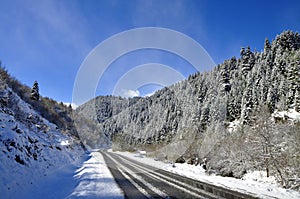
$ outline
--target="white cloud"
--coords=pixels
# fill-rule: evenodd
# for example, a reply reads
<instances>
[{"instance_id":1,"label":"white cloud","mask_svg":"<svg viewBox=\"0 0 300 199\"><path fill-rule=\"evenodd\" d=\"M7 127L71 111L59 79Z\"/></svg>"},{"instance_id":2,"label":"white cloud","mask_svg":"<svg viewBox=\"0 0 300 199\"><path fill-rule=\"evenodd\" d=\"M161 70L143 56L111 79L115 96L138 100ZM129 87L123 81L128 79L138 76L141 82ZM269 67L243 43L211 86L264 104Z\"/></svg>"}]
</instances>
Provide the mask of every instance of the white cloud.
<instances>
[{"instance_id":1,"label":"white cloud","mask_svg":"<svg viewBox=\"0 0 300 199\"><path fill-rule=\"evenodd\" d=\"M152 84L159 85L163 87L171 85L184 79L185 78L182 74L171 67L163 64L155 63L146 63L148 64L144 64L136 66L130 70L125 73L118 81L115 86L113 91L113 95L119 95L124 96L124 91L128 91L130 89L135 92L139 90L141 91L140 88L145 85ZM143 96L143 91L142 94ZM140 97L140 92L139 95Z\"/></svg>"},{"instance_id":2,"label":"white cloud","mask_svg":"<svg viewBox=\"0 0 300 199\"><path fill-rule=\"evenodd\" d=\"M156 91L153 92L145 95L145 97L149 97L153 95L153 93L154 95Z\"/></svg>"},{"instance_id":3,"label":"white cloud","mask_svg":"<svg viewBox=\"0 0 300 199\"><path fill-rule=\"evenodd\" d=\"M132 90L128 89L130 90L123 90L122 97L131 98L132 97L136 97L140 96L140 92L137 90Z\"/></svg>"},{"instance_id":4,"label":"white cloud","mask_svg":"<svg viewBox=\"0 0 300 199\"><path fill-rule=\"evenodd\" d=\"M79 106L77 105L76 104L67 102L63 102L63 104L66 104L64 105L69 106L71 104L72 109L74 110Z\"/></svg>"}]
</instances>

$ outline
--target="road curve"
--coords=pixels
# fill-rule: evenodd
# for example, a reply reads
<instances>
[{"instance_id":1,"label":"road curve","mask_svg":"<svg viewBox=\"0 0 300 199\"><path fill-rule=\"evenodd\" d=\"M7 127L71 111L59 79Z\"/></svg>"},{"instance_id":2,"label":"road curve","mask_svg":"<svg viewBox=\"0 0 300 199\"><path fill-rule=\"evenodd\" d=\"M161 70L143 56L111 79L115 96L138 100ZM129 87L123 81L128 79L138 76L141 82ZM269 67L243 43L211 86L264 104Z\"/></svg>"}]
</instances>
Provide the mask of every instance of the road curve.
<instances>
[{"instance_id":1,"label":"road curve","mask_svg":"<svg viewBox=\"0 0 300 199\"><path fill-rule=\"evenodd\" d=\"M188 198L216 198L237 199L241 198L248 199L257 198L252 196L230 190L203 182L198 181L156 168L117 154L108 152L100 151L117 183L123 191L126 198L132 199L155 198L177 198L181 199Z\"/></svg>"}]
</instances>

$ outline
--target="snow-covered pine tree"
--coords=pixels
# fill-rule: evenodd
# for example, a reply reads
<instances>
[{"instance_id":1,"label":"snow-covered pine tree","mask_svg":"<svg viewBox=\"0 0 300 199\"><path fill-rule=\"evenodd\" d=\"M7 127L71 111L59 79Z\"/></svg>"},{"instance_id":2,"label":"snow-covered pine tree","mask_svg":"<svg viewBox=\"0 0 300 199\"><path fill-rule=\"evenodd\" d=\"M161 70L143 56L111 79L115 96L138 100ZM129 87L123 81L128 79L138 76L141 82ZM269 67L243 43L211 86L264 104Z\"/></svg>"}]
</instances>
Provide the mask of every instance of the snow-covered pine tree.
<instances>
[{"instance_id":1,"label":"snow-covered pine tree","mask_svg":"<svg viewBox=\"0 0 300 199\"><path fill-rule=\"evenodd\" d=\"M200 119L200 131L203 132L204 132L206 128L210 121L210 105L209 103L205 105L202 109L202 113Z\"/></svg>"},{"instance_id":2,"label":"snow-covered pine tree","mask_svg":"<svg viewBox=\"0 0 300 199\"><path fill-rule=\"evenodd\" d=\"M264 50L264 54L266 58L266 54L267 56L271 51L271 45L268 39L268 38L265 39Z\"/></svg>"},{"instance_id":3,"label":"snow-covered pine tree","mask_svg":"<svg viewBox=\"0 0 300 199\"><path fill-rule=\"evenodd\" d=\"M295 105L295 110L298 112L300 112L300 91L299 87L296 91L295 96L295 101L294 99L295 103L294 101Z\"/></svg>"},{"instance_id":4,"label":"snow-covered pine tree","mask_svg":"<svg viewBox=\"0 0 300 199\"><path fill-rule=\"evenodd\" d=\"M37 81L34 81L34 83L31 90L31 99L38 101L40 96L39 93L39 85Z\"/></svg>"},{"instance_id":5,"label":"snow-covered pine tree","mask_svg":"<svg viewBox=\"0 0 300 199\"><path fill-rule=\"evenodd\" d=\"M243 122L243 124L249 124L250 122L250 113L252 112L253 104L252 87L253 83L251 82L250 81L246 88L243 94L242 107L241 117Z\"/></svg>"},{"instance_id":6,"label":"snow-covered pine tree","mask_svg":"<svg viewBox=\"0 0 300 199\"><path fill-rule=\"evenodd\" d=\"M229 61L225 61L222 65L220 65L221 81L220 83L222 87L225 92L226 93L230 92L231 87L230 82L230 73L229 69L230 67L230 63Z\"/></svg>"},{"instance_id":7,"label":"snow-covered pine tree","mask_svg":"<svg viewBox=\"0 0 300 199\"><path fill-rule=\"evenodd\" d=\"M288 85L288 104L290 108L293 108L295 104L295 95L297 90L299 90L300 78L300 50L296 51L298 52L293 53L293 57L292 55L290 59L290 64L289 64L287 73Z\"/></svg>"},{"instance_id":8,"label":"snow-covered pine tree","mask_svg":"<svg viewBox=\"0 0 300 199\"><path fill-rule=\"evenodd\" d=\"M279 102L278 103L276 107L279 110L287 110L288 108L288 97L287 99L288 93L288 82L287 82L285 77L284 76L280 76L279 84L278 89Z\"/></svg>"},{"instance_id":9,"label":"snow-covered pine tree","mask_svg":"<svg viewBox=\"0 0 300 199\"><path fill-rule=\"evenodd\" d=\"M246 50L244 49L246 48L242 48L240 52L241 57L242 61L242 72L245 77L248 73L253 67L255 63L255 57L253 52L251 52L251 50L249 46L248 46Z\"/></svg>"}]
</instances>

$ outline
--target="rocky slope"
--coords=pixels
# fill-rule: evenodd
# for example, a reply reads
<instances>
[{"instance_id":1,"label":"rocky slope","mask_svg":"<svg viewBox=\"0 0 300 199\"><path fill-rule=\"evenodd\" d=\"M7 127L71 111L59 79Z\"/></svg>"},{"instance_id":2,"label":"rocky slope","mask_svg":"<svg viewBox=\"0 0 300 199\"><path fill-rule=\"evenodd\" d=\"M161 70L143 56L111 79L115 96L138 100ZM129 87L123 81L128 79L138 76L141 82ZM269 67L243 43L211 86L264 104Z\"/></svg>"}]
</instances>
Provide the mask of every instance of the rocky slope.
<instances>
[{"instance_id":1,"label":"rocky slope","mask_svg":"<svg viewBox=\"0 0 300 199\"><path fill-rule=\"evenodd\" d=\"M8 84L1 74L0 97L0 171L0 190L2 197L6 198L26 187L31 186L35 186L36 179L45 177L54 170L65 166L74 164L79 161L84 152L81 142L73 133L60 128L43 117L34 107L23 100Z\"/></svg>"}]
</instances>

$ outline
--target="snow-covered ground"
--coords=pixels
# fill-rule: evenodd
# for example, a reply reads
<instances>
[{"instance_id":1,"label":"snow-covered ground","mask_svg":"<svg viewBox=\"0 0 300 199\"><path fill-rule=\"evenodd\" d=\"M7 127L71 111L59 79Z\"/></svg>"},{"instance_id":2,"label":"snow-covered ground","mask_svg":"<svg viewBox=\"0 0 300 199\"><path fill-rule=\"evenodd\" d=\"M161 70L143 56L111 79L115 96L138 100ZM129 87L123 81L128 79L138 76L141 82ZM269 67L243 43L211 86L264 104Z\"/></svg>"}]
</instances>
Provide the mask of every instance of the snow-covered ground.
<instances>
[{"instance_id":1,"label":"snow-covered ground","mask_svg":"<svg viewBox=\"0 0 300 199\"><path fill-rule=\"evenodd\" d=\"M1 194L1 198L13 198L15 199L20 198L24 199L41 198L45 199L60 198L71 198L104 199L110 198L111 199L124 199L123 193L116 183L107 166L102 156L99 152L92 152L90 155L86 154L79 160L71 164L65 164L64 166L58 167L49 171L45 170L43 175L40 175L40 169L37 171L28 169L29 174L24 173L24 168L17 174L18 180L13 173L7 173L7 179L13 179L14 186L10 186L8 190L5 181L0 180L3 184L0 189ZM2 171L1 178L2 178L4 174ZM42 168L41 164L38 168Z\"/></svg>"},{"instance_id":2,"label":"snow-covered ground","mask_svg":"<svg viewBox=\"0 0 300 199\"><path fill-rule=\"evenodd\" d=\"M300 199L300 193L298 192L281 188L276 184L275 179L271 177L267 178L263 172L256 171L252 173L246 175L242 180L228 177L224 177L212 175L207 175L204 169L200 166L196 166L187 164L183 164L175 163L175 167L171 164L153 160L152 158L145 157L144 153L115 152L116 153L155 167L159 169L163 169L181 175L196 179L213 184L219 186L246 193L263 198L293 199Z\"/></svg>"},{"instance_id":3,"label":"snow-covered ground","mask_svg":"<svg viewBox=\"0 0 300 199\"><path fill-rule=\"evenodd\" d=\"M90 198L102 198L119 199L124 198L122 190L119 188L110 172L104 160L102 155L98 152L92 152L89 159L84 162L81 168L77 169L76 173L74 177L78 183L78 184L68 198L75 198L79 197Z\"/></svg>"},{"instance_id":4,"label":"snow-covered ground","mask_svg":"<svg viewBox=\"0 0 300 199\"><path fill-rule=\"evenodd\" d=\"M285 120L300 121L300 113L298 112L294 109L290 109L286 111L276 111L271 115L275 118L283 118L281 119Z\"/></svg>"}]
</instances>

